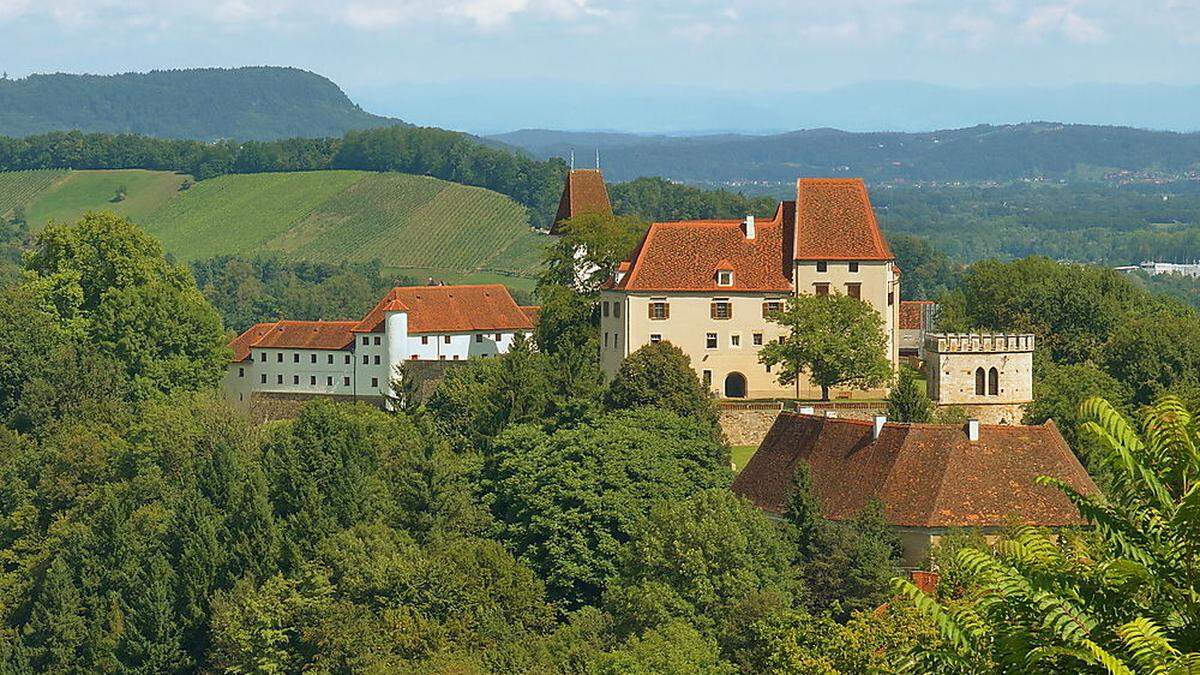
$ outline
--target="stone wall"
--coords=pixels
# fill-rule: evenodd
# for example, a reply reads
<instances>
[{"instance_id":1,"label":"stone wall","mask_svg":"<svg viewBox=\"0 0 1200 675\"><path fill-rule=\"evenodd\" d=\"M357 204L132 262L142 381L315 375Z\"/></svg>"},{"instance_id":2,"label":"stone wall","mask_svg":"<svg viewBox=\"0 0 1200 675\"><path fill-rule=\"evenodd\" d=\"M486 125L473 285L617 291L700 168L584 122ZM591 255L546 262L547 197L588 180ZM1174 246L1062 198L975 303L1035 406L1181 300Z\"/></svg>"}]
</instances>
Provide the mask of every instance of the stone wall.
<instances>
[{"instance_id":1,"label":"stone wall","mask_svg":"<svg viewBox=\"0 0 1200 675\"><path fill-rule=\"evenodd\" d=\"M800 405L791 402L779 403L750 403L722 402L718 404L720 423L730 445L759 445L765 437L781 410L794 410ZM802 405L814 408L814 413L820 415L830 410L836 411L840 418L871 420L876 414L885 414L887 406L882 402L830 402L802 403Z\"/></svg>"},{"instance_id":2,"label":"stone wall","mask_svg":"<svg viewBox=\"0 0 1200 675\"><path fill-rule=\"evenodd\" d=\"M994 424L1019 425L1023 423L1025 408L1025 404L992 404L988 405L966 405L956 406L966 412L969 419L977 419L983 424Z\"/></svg>"}]
</instances>

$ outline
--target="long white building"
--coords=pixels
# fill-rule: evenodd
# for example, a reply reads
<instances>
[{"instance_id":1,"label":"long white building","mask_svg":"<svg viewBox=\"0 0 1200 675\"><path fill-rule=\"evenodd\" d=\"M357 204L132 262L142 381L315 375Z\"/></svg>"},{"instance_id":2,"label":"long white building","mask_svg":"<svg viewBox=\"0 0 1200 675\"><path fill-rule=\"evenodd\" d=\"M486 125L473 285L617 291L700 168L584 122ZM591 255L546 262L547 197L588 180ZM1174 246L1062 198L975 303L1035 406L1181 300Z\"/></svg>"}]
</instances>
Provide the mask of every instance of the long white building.
<instances>
[{"instance_id":1,"label":"long white building","mask_svg":"<svg viewBox=\"0 0 1200 675\"><path fill-rule=\"evenodd\" d=\"M503 285L477 285L469 286L394 287L361 321L280 321L256 324L229 343L234 354L222 385L227 401L248 408L253 394L296 396L336 396L379 402L387 395L390 381L403 361L461 361L473 358L485 358L507 352L517 334L531 334L537 307L519 307Z\"/></svg>"}]
</instances>

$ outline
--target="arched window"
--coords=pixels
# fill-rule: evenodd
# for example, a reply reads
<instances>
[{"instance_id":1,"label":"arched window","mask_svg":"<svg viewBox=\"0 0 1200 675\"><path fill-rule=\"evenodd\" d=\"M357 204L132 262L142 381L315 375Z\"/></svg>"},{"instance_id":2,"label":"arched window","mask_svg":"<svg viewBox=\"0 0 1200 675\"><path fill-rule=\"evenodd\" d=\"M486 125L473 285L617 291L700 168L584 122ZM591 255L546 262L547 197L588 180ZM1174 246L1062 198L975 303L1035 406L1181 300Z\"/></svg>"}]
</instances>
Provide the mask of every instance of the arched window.
<instances>
[{"instance_id":1,"label":"arched window","mask_svg":"<svg viewBox=\"0 0 1200 675\"><path fill-rule=\"evenodd\" d=\"M998 380L999 376L997 368L994 367L990 369L988 376L988 394L994 396L999 394Z\"/></svg>"},{"instance_id":2,"label":"arched window","mask_svg":"<svg viewBox=\"0 0 1200 675\"><path fill-rule=\"evenodd\" d=\"M986 394L986 376L985 371L982 367L978 367L975 373L975 394L981 396Z\"/></svg>"}]
</instances>

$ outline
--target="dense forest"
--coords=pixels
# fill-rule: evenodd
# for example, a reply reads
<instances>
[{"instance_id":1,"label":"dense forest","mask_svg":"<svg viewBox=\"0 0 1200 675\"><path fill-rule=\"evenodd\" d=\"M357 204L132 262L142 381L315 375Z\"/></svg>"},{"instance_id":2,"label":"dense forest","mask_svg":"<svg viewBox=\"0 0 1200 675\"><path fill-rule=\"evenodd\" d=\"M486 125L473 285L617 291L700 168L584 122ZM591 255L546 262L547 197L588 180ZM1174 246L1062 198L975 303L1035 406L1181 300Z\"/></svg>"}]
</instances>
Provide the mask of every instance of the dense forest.
<instances>
[{"instance_id":1,"label":"dense forest","mask_svg":"<svg viewBox=\"0 0 1200 675\"><path fill-rule=\"evenodd\" d=\"M349 100L336 84L321 76L294 68L272 67L166 70L115 75L36 74L22 79L0 79L0 135L19 136L69 130L144 135L166 138L208 140L270 140L283 138L337 136L351 130L397 125L402 122L366 113Z\"/></svg>"},{"instance_id":2,"label":"dense forest","mask_svg":"<svg viewBox=\"0 0 1200 675\"><path fill-rule=\"evenodd\" d=\"M919 133L881 132L847 132L834 129L815 129L761 136L731 134L693 137L672 137L542 131L526 131L492 137L544 157L567 157L571 151L590 152L595 148L602 148L603 167L610 180L623 181L643 176L661 176L672 180L707 185L740 185L761 182L789 185L799 176L857 176L872 183L1012 181L1027 178L1064 179L1095 179L1110 171L1157 172L1173 176L1200 169L1200 133L1187 134L1120 127L1041 122L1006 126L984 125Z\"/></svg>"}]
</instances>

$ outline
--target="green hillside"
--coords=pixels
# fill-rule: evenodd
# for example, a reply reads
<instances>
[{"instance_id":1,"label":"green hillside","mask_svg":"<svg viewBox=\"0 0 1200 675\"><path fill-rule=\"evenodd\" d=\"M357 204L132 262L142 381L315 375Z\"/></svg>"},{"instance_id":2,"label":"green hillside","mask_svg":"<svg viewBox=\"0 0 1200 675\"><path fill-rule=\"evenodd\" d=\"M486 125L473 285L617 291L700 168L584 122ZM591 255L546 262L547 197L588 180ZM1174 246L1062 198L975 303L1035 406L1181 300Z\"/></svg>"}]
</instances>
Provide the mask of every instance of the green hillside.
<instances>
[{"instance_id":1,"label":"green hillside","mask_svg":"<svg viewBox=\"0 0 1200 675\"><path fill-rule=\"evenodd\" d=\"M226 254L276 253L287 259L329 262L380 260L389 270L415 276L433 276L450 281L490 281L499 279L518 287L529 287L547 237L530 229L525 208L499 193L421 176L353 171L228 175L192 184L189 189L180 189L188 177L170 172L123 170L119 171L29 172L0 173L0 214L23 206L29 224L36 230L50 220L73 221L88 210L112 210L127 216L161 240L168 252L185 261ZM125 198L114 199L121 188Z\"/></svg>"}]
</instances>

